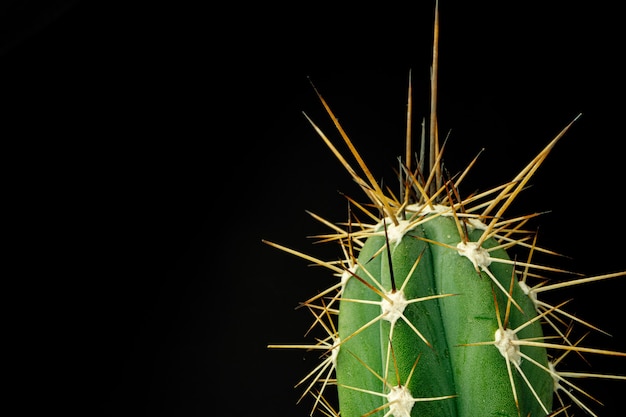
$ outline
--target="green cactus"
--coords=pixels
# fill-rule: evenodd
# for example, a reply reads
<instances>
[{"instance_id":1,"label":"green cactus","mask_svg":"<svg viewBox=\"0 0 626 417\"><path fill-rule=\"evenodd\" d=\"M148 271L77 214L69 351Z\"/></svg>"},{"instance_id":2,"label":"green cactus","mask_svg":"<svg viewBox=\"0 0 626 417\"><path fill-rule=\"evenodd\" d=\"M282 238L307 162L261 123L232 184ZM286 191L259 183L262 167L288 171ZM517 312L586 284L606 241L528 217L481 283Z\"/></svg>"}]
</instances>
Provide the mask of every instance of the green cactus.
<instances>
[{"instance_id":1,"label":"green cactus","mask_svg":"<svg viewBox=\"0 0 626 417\"><path fill-rule=\"evenodd\" d=\"M441 162L443 151L437 135L436 104L438 14L436 10L430 123L427 136L423 128L418 161L411 161L411 87L409 78L406 159L399 171L400 194L383 191L329 107L315 87L317 95L350 150L362 174L337 149L325 134L309 119L310 123L367 195L370 203L362 205L349 197L351 218L341 227L312 214L334 231L321 239L339 243L345 258L340 262L325 261L272 242L268 244L331 270L340 278L337 284L303 303L313 314L315 322L328 336L313 345L269 345L273 348L320 349L324 354L323 362L299 382L314 399L313 411L328 416L354 417L365 416L397 417L458 416L525 416L569 415L571 403L593 416L597 415L583 399L587 394L571 381L578 376L626 380L624 376L559 372L558 364L569 352L626 357L625 353L583 347L569 336L572 325L596 328L563 310L563 304L551 305L541 299L541 293L555 289L624 276L626 271L588 277L533 263L533 253L550 251L536 246L536 234L522 228L533 215L507 219L505 213L555 145L575 121L570 122L512 181L479 194L461 198L458 188L475 161L457 176L446 178ZM323 395L331 386L337 387L339 409ZM564 274L569 278L549 282L545 272ZM514 249L525 251L525 259L510 256ZM364 214L371 222L358 220Z\"/></svg>"}]
</instances>

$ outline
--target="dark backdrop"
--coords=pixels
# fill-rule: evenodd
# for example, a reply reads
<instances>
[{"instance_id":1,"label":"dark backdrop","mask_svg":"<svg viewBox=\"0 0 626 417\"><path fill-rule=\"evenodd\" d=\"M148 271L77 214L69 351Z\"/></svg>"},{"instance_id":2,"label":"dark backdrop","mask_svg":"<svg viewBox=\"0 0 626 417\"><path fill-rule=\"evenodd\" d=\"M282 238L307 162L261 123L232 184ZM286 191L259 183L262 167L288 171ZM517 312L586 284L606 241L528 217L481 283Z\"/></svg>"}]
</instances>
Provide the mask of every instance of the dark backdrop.
<instances>
[{"instance_id":1,"label":"dark backdrop","mask_svg":"<svg viewBox=\"0 0 626 417\"><path fill-rule=\"evenodd\" d=\"M304 212L310 210L338 223L346 218L346 205L338 190L362 201L362 195L301 114L308 113L335 140L339 140L312 90L308 77L317 85L376 174L393 187L393 168L403 151L408 71L413 73L416 132L427 106L433 8L429 1L407 6L240 3L201 6L170 2L78 2L8 1L2 8L1 54L5 190L9 237L8 264L19 267L7 279L6 299L12 302L8 322L15 334L8 343L20 356L14 389L29 396L21 404L26 411L35 406L82 415L210 416L307 415L309 402L296 406L301 391L292 387L315 364L315 357L300 351L269 351L268 343L302 343L310 317L293 307L334 281L326 272L261 243L264 238L325 258L339 257L333 246L313 245L308 236L328 231ZM555 263L590 275L623 270L622 154L624 102L623 28L617 7L567 2L441 2L439 121L441 133L451 132L446 161L452 172L461 170L484 146L485 150L464 189L468 193L510 180L549 140L579 113L583 114L536 175L531 188L515 205L514 212L550 211L533 224L540 229L540 243L573 258ZM559 300L576 297L569 310L613 333L613 337L589 336L589 344L625 351L623 278L563 292ZM596 382L591 389L606 405L596 409L604 416L617 415L621 399L608 393L622 382ZM589 355L593 368L626 375L626 359L610 361Z\"/></svg>"}]
</instances>

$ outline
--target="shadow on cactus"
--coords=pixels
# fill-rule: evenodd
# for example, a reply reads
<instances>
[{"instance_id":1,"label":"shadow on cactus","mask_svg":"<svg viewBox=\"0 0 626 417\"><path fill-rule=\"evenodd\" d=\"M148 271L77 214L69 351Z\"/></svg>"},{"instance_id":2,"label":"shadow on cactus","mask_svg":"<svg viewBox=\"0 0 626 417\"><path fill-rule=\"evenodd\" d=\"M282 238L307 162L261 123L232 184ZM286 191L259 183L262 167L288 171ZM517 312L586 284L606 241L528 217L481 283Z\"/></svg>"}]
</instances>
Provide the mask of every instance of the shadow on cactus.
<instances>
[{"instance_id":1,"label":"shadow on cactus","mask_svg":"<svg viewBox=\"0 0 626 417\"><path fill-rule=\"evenodd\" d=\"M602 331L566 311L566 302L552 305L542 296L549 291L624 276L624 271L589 277L536 263L532 257L539 252L558 255L538 246L536 233L523 228L536 213L508 219L505 213L576 118L564 128L514 179L481 193L462 197L458 189L477 159L456 176L447 176L441 162L445 144L440 145L436 115L438 14L435 10L430 120L423 124L418 158L412 161L411 120L411 82L409 76L406 157L398 171L399 192L382 189L322 96L314 89L352 155L343 156L324 133L305 115L315 130L368 197L366 204L347 197L351 213L347 222L339 226L314 214L311 215L332 230L320 240L339 244L344 256L342 261L325 261L272 242L263 242L332 271L338 278L337 284L302 303L327 337L313 344L268 346L272 348L314 349L323 352L323 361L297 384L303 388L302 396L311 395L314 399L311 414L347 417L372 416L388 417L431 416L569 416L579 409L594 417L596 400L575 383L578 378L626 379L622 376L561 371L559 365L566 355L608 355L625 357L624 353L583 346L582 338L572 338L572 329L582 327L590 331ZM337 389L338 405L323 396L330 389ZM509 256L513 249L524 254L524 259Z\"/></svg>"}]
</instances>

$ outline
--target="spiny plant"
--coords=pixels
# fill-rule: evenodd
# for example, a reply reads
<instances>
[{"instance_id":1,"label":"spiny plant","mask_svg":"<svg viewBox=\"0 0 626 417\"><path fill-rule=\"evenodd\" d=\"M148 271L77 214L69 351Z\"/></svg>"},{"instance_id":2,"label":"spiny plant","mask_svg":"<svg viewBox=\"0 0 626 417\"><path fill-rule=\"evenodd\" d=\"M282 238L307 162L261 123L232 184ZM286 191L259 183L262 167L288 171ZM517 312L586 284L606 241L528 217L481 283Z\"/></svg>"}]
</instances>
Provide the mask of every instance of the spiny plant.
<instances>
[{"instance_id":1,"label":"spiny plant","mask_svg":"<svg viewBox=\"0 0 626 417\"><path fill-rule=\"evenodd\" d=\"M507 218L506 213L554 147L578 117L571 122L511 180L486 191L461 197L459 187L478 158L457 175L450 176L441 162L446 141L440 146L436 112L439 15L435 6L430 116L427 130L423 122L419 153L413 162L411 136L412 90L410 73L407 109L406 155L397 172L399 191L395 193L379 184L315 85L313 89L351 153L344 157L323 131L305 114L308 121L370 200L364 204L346 196L349 207L348 222L336 224L310 212L332 232L317 236L321 241L338 243L342 254L340 261L327 261L264 239L267 244L332 271L338 278L336 284L300 304L313 315L313 325L325 334L313 344L271 344L269 348L292 348L322 351L322 362L296 384L305 386L301 399L310 394L314 399L311 414L347 417L372 416L394 417L461 416L570 416L576 407L593 416L597 416L589 402L598 401L574 382L578 378L598 378L626 380L625 376L564 371L560 366L565 356L594 354L626 357L625 353L583 346L584 336L574 338L574 329L601 330L564 309L565 302L553 304L542 296L550 291L625 276L626 271L586 276L535 262L534 254L559 255L537 245L537 233L524 227L537 213ZM325 394L332 385L337 389L338 407ZM555 280L552 273L564 277Z\"/></svg>"}]
</instances>

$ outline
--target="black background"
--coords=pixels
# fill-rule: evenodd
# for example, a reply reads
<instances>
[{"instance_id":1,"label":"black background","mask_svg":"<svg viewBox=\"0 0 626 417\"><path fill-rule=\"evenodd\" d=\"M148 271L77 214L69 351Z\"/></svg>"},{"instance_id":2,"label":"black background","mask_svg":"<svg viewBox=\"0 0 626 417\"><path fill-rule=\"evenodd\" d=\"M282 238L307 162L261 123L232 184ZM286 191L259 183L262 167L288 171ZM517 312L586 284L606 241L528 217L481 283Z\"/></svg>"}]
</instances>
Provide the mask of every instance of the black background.
<instances>
[{"instance_id":1,"label":"black background","mask_svg":"<svg viewBox=\"0 0 626 417\"><path fill-rule=\"evenodd\" d=\"M340 257L334 246L315 246L307 236L329 231L305 213L307 209L337 223L346 219L346 204L339 191L361 200L363 196L302 115L303 110L340 144L309 83L309 76L322 93L376 175L394 188L392 168L403 151L408 70L413 74L415 131L427 110L433 5L426 1L408 6L241 3L211 6L162 2L8 1L2 8L1 52L4 150L8 264L18 268L7 279L5 298L13 303L6 320L15 334L8 343L20 355L13 390L29 395L21 404L25 411L37 406L66 413L115 416L308 415L308 401L295 405L301 390L292 387L315 363L315 356L301 351L267 350L269 343L303 343L310 317L293 307L334 281L333 276L260 242L267 239L325 258ZM445 164L455 173L485 148L465 187L465 194L508 181L579 112L582 116L555 149L511 212L550 211L536 220L542 245L573 257L546 261L590 275L624 270L623 243L626 230L622 217L624 81L623 30L617 6L596 7L587 2L442 2L441 6L439 121L441 134L451 132ZM623 318L623 278L562 291L555 300L574 298L568 309L614 335L590 335L586 344L626 351ZM621 399L607 391L624 388L621 381L593 381L590 390L605 403L599 415L617 415ZM626 375L626 359L588 356L594 369Z\"/></svg>"}]
</instances>

